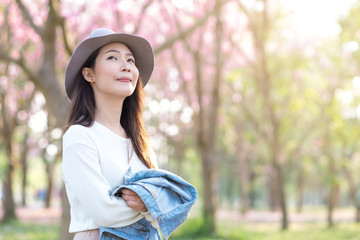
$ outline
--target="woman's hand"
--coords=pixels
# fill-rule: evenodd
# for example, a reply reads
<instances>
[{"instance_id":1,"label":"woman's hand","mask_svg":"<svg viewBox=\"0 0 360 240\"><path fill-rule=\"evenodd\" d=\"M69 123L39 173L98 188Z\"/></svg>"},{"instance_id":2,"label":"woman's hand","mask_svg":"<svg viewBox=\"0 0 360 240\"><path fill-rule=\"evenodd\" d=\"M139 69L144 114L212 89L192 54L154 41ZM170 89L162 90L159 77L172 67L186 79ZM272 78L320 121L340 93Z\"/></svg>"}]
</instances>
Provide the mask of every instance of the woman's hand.
<instances>
[{"instance_id":1,"label":"woman's hand","mask_svg":"<svg viewBox=\"0 0 360 240\"><path fill-rule=\"evenodd\" d=\"M134 191L127 189L123 189L121 190L122 194L122 197L125 201L128 207L140 212L147 212L148 210L141 198Z\"/></svg>"}]
</instances>

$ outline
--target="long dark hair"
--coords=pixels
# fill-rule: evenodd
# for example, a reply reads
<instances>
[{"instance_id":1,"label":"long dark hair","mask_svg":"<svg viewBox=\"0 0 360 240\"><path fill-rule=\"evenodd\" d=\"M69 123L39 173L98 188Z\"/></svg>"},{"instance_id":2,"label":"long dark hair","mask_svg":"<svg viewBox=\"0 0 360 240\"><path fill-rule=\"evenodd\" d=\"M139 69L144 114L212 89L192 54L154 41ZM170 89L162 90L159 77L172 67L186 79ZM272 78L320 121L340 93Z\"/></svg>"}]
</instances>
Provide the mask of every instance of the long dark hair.
<instances>
[{"instance_id":1,"label":"long dark hair","mask_svg":"<svg viewBox=\"0 0 360 240\"><path fill-rule=\"evenodd\" d=\"M121 125L130 139L132 143L135 152L141 161L149 168L155 168L155 167L152 161L151 162L148 141L149 139L142 120L143 103L144 95L142 80L140 76L133 94L129 96L124 100L120 122ZM95 115L96 105L93 90L89 82L87 82L81 73L78 80L75 84L69 116L65 131L72 125L79 124L88 127L92 126L95 120ZM85 67L94 68L97 57L100 51L100 47L90 56L81 69Z\"/></svg>"}]
</instances>

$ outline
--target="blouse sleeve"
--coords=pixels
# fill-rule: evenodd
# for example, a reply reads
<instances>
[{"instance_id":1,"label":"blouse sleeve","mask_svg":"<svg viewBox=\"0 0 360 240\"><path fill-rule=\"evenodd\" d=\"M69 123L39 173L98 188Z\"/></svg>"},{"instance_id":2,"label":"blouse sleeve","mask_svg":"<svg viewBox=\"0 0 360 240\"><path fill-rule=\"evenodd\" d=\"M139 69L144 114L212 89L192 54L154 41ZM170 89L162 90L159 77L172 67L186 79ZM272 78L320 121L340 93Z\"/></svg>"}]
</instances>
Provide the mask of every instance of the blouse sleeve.
<instances>
[{"instance_id":1,"label":"blouse sleeve","mask_svg":"<svg viewBox=\"0 0 360 240\"><path fill-rule=\"evenodd\" d=\"M133 210L127 206L124 200L113 197L109 195L110 189L110 185L102 174L97 152L95 147L85 143L72 143L72 144L65 146L63 152L63 161L62 165L63 177L66 186L69 199L72 199L81 205L85 212L93 219L94 223L101 227L125 226L139 215L139 212Z\"/></svg>"}]
</instances>

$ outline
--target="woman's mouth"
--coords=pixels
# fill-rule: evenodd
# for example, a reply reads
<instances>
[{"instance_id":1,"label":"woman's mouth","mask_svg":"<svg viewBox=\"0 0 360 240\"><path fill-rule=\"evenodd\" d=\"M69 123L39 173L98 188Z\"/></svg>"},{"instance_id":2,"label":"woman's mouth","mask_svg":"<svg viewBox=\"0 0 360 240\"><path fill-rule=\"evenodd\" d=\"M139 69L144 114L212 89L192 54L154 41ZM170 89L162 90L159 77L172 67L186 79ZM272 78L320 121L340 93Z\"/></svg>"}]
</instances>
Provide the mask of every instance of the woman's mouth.
<instances>
[{"instance_id":1,"label":"woman's mouth","mask_svg":"<svg viewBox=\"0 0 360 240\"><path fill-rule=\"evenodd\" d=\"M127 77L121 77L116 80L119 82L130 83L131 81L131 79Z\"/></svg>"}]
</instances>

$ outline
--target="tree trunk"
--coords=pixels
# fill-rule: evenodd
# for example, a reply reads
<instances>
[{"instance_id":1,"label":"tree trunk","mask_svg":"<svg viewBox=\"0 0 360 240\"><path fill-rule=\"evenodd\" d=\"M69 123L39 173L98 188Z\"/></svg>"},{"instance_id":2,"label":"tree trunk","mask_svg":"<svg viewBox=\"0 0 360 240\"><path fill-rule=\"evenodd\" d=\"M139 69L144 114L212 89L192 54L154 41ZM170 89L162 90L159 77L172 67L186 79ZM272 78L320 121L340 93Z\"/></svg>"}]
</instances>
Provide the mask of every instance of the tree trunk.
<instances>
[{"instance_id":1,"label":"tree trunk","mask_svg":"<svg viewBox=\"0 0 360 240\"><path fill-rule=\"evenodd\" d=\"M26 193L27 177L27 163L26 158L24 159L22 159L22 175L21 192L21 204L24 208L27 205L26 200Z\"/></svg>"},{"instance_id":2,"label":"tree trunk","mask_svg":"<svg viewBox=\"0 0 360 240\"><path fill-rule=\"evenodd\" d=\"M251 208L255 208L256 196L256 192L255 181L257 177L255 172L251 172L250 176L249 179L250 177L249 186L249 207Z\"/></svg>"},{"instance_id":3,"label":"tree trunk","mask_svg":"<svg viewBox=\"0 0 360 240\"><path fill-rule=\"evenodd\" d=\"M4 199L3 203L4 213L2 221L5 222L9 221L13 219L16 219L15 210L15 204L13 196L13 187L12 187L14 164L12 148L11 143L12 145L12 135L11 130L7 129L6 124L4 126L4 128L5 148L7 157L6 176L5 182L4 185ZM4 124L6 121L6 119L2 118L4 119Z\"/></svg>"},{"instance_id":4,"label":"tree trunk","mask_svg":"<svg viewBox=\"0 0 360 240\"><path fill-rule=\"evenodd\" d=\"M276 172L274 167L272 165L268 173L266 185L267 185L268 196L269 200L268 205L269 203L269 209L274 212L280 210L280 203L279 196L280 196L278 187L277 182Z\"/></svg>"},{"instance_id":5,"label":"tree trunk","mask_svg":"<svg viewBox=\"0 0 360 240\"><path fill-rule=\"evenodd\" d=\"M330 186L330 192L328 198L327 210L328 210L327 220L328 226L329 228L333 227L334 223L333 218L333 214L335 202L336 193L335 186Z\"/></svg>"},{"instance_id":6,"label":"tree trunk","mask_svg":"<svg viewBox=\"0 0 360 240\"><path fill-rule=\"evenodd\" d=\"M28 167L27 160L27 154L29 150L28 138L29 138L28 128L26 128L26 131L23 143L23 148L21 152L20 160L22 167L22 182L21 186L22 196L22 206L26 206L26 195L27 177L27 171Z\"/></svg>"},{"instance_id":7,"label":"tree trunk","mask_svg":"<svg viewBox=\"0 0 360 240\"><path fill-rule=\"evenodd\" d=\"M249 170L249 165L247 157L247 156L242 155L244 156L240 157L238 164L238 167L240 175L241 185L240 190L241 204L241 208L240 210L242 214L246 213L248 211L249 207L249 193L250 195L249 188L250 190L249 183L250 179L248 178L250 177Z\"/></svg>"},{"instance_id":8,"label":"tree trunk","mask_svg":"<svg viewBox=\"0 0 360 240\"><path fill-rule=\"evenodd\" d=\"M202 115L200 124L203 128L199 137L200 141L199 140L202 157L202 161L204 192L204 214L206 227L209 234L216 234L216 226L215 222L216 218L216 212L218 196L216 183L218 178L219 170L218 161L216 158L216 151L218 120L218 113L220 102L219 94L220 90L220 83L222 79L223 57L221 49L223 28L220 16L221 12L221 5L220 1L216 1L216 22L214 34L215 34L215 71L213 84L211 89L210 104L207 106L208 118L204 117L206 115ZM200 107L204 107L204 105L200 105Z\"/></svg>"},{"instance_id":9,"label":"tree trunk","mask_svg":"<svg viewBox=\"0 0 360 240\"><path fill-rule=\"evenodd\" d=\"M331 155L330 154L330 138L327 138L329 142L325 145L327 146L326 151L329 161L328 167L329 175L329 192L327 201L328 207L327 205L328 210L328 214L327 218L328 226L329 228L333 227L334 223L333 218L333 212L336 204L338 193L338 185L335 178L336 174L335 166L335 162Z\"/></svg>"},{"instance_id":10,"label":"tree trunk","mask_svg":"<svg viewBox=\"0 0 360 240\"><path fill-rule=\"evenodd\" d=\"M300 163L300 168L297 169L296 190L297 188L296 195L296 211L299 213L303 212L302 211L303 204L304 188L304 171L302 166Z\"/></svg>"},{"instance_id":11,"label":"tree trunk","mask_svg":"<svg viewBox=\"0 0 360 240\"><path fill-rule=\"evenodd\" d=\"M53 183L53 164L51 163L46 163L46 170L48 178L47 185L45 204L46 209L47 208L50 208L51 204L52 195Z\"/></svg>"},{"instance_id":12,"label":"tree trunk","mask_svg":"<svg viewBox=\"0 0 360 240\"><path fill-rule=\"evenodd\" d=\"M252 33L253 43L255 49L256 63L257 64L254 68L254 79L256 79L257 86L262 96L265 118L269 123L268 129L264 131L264 136L269 148L269 150L272 154L270 161L272 167L274 171L274 186L278 194L280 207L282 213L281 228L284 230L288 228L287 206L284 185L284 180L280 150L279 123L277 115L276 117L275 106L272 97L272 82L274 81L269 74L268 65L268 60L266 48L268 39L269 29L268 4L267 0L262 0L264 8L260 13L255 13L254 16L250 16L249 12L246 10L245 6L239 3L241 8L245 11L250 21L249 25Z\"/></svg>"},{"instance_id":13,"label":"tree trunk","mask_svg":"<svg viewBox=\"0 0 360 240\"><path fill-rule=\"evenodd\" d=\"M355 211L355 222L358 223L360 222L360 202L358 197L359 195L353 176L350 170L348 165L343 165L343 171L349 186L349 191L350 197L353 203ZM350 161L349 159L348 161Z\"/></svg>"},{"instance_id":14,"label":"tree trunk","mask_svg":"<svg viewBox=\"0 0 360 240\"><path fill-rule=\"evenodd\" d=\"M2 131L1 137L4 144L7 159L6 170L6 176L4 184L4 194L3 205L4 213L2 221L6 222L16 218L15 211L15 204L13 196L13 188L12 184L13 178L14 163L13 154L12 144L13 140L13 132L14 128L12 123L9 117L8 118L7 110L5 102L5 97L4 93L0 92L1 112L1 116L3 120Z\"/></svg>"},{"instance_id":15,"label":"tree trunk","mask_svg":"<svg viewBox=\"0 0 360 240\"><path fill-rule=\"evenodd\" d=\"M7 222L11 220L16 219L15 210L15 205L13 197L12 178L13 172L13 168L12 157L8 155L8 161L6 174L6 178L4 186L4 199L3 203L4 213L3 217L2 222Z\"/></svg>"},{"instance_id":16,"label":"tree trunk","mask_svg":"<svg viewBox=\"0 0 360 240\"><path fill-rule=\"evenodd\" d=\"M288 229L288 224L287 205L286 200L285 189L284 185L285 185L282 169L278 164L275 165L276 177L276 183L278 187L279 193L280 206L282 214L281 227L282 230L284 230Z\"/></svg>"},{"instance_id":17,"label":"tree trunk","mask_svg":"<svg viewBox=\"0 0 360 240\"><path fill-rule=\"evenodd\" d=\"M69 232L70 218L70 205L67 196L66 191L64 185L62 188L62 200L61 204L62 210L61 222L60 229L60 233L59 240L72 240L74 236L74 234L70 234Z\"/></svg>"},{"instance_id":18,"label":"tree trunk","mask_svg":"<svg viewBox=\"0 0 360 240\"><path fill-rule=\"evenodd\" d=\"M209 152L204 150L202 152L203 157L202 158L202 173L204 192L204 210L203 214L204 214L205 225L206 231L213 235L216 231L215 220L215 216L217 203L214 176L213 166L211 156Z\"/></svg>"},{"instance_id":19,"label":"tree trunk","mask_svg":"<svg viewBox=\"0 0 360 240\"><path fill-rule=\"evenodd\" d=\"M60 11L56 1L48 0L49 9L48 16L43 28L43 33L41 37L44 49L43 54L43 61L38 73L38 87L42 92L46 100L47 105L50 112L49 121L51 125L62 128L65 126L69 107L69 102L66 97L63 89L57 80L55 68L56 48L56 27L58 24L58 14ZM62 210L60 234L60 240L73 240L73 235L69 233L68 229L70 222L70 206L67 197L63 194L62 205Z\"/></svg>"}]
</instances>

